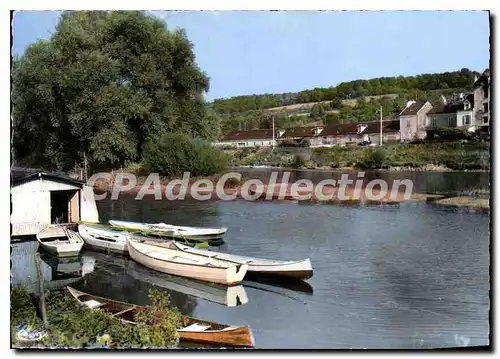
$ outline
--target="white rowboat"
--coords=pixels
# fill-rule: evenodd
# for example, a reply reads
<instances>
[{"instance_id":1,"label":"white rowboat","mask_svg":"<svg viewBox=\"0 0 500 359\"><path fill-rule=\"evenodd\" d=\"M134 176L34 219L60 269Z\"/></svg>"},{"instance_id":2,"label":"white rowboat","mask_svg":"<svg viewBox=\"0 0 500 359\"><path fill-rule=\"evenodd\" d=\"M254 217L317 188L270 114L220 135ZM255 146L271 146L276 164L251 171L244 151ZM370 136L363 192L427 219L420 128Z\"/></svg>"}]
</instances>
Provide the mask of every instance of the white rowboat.
<instances>
[{"instance_id":1,"label":"white rowboat","mask_svg":"<svg viewBox=\"0 0 500 359\"><path fill-rule=\"evenodd\" d=\"M53 225L49 225L39 232L36 237L41 247L47 251L60 257L66 257L77 256L83 247L84 242L80 235L77 233L61 226Z\"/></svg>"},{"instance_id":2,"label":"white rowboat","mask_svg":"<svg viewBox=\"0 0 500 359\"><path fill-rule=\"evenodd\" d=\"M189 247L174 241L172 243L175 247L184 252L201 255L207 257L217 256L217 258L234 262L249 263L248 272L263 275L279 276L300 279L307 279L313 276L313 269L309 258L297 261L284 261L256 258L244 256L193 248Z\"/></svg>"},{"instance_id":3,"label":"white rowboat","mask_svg":"<svg viewBox=\"0 0 500 359\"><path fill-rule=\"evenodd\" d=\"M223 237L227 230L225 227L217 228L206 228L198 227L178 226L169 224L161 223L150 224L146 223L112 220L111 220L109 222L112 226L126 228L135 230L151 232L151 231L163 233L167 236L174 238L180 238L198 240L214 240Z\"/></svg>"},{"instance_id":4,"label":"white rowboat","mask_svg":"<svg viewBox=\"0 0 500 359\"><path fill-rule=\"evenodd\" d=\"M127 237L130 233L113 230L110 230L83 224L79 224L78 229L79 233L87 245L91 247L107 250L111 252L119 253L123 254L128 252L127 245Z\"/></svg>"},{"instance_id":5,"label":"white rowboat","mask_svg":"<svg viewBox=\"0 0 500 359\"><path fill-rule=\"evenodd\" d=\"M145 240L128 239L127 242L129 254L133 260L151 269L161 272L173 275L214 283L228 285L234 285L239 283L243 280L248 268L248 264L232 262L215 258L209 258L179 250L169 242L163 243Z\"/></svg>"}]
</instances>

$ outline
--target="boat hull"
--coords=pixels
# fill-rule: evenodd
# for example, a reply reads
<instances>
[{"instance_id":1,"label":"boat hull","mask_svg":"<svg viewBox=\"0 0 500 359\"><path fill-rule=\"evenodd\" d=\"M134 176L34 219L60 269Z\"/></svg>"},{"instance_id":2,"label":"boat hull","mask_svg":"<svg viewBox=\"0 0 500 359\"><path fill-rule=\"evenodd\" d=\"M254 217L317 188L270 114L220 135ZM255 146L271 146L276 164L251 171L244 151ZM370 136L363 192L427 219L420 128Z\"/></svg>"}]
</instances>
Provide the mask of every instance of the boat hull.
<instances>
[{"instance_id":1,"label":"boat hull","mask_svg":"<svg viewBox=\"0 0 500 359\"><path fill-rule=\"evenodd\" d=\"M208 266L199 264L190 264L174 262L170 260L165 260L158 256L147 254L143 251L155 246L144 245L135 241L127 240L129 254L132 259L148 268L161 272L172 275L190 278L207 282L226 285L235 285L241 283L248 268L248 264L235 264L231 266L225 267ZM184 252L172 249L158 248L158 251L161 251L173 257Z\"/></svg>"},{"instance_id":2,"label":"boat hull","mask_svg":"<svg viewBox=\"0 0 500 359\"><path fill-rule=\"evenodd\" d=\"M234 346L253 347L255 343L254 337L250 327L246 326L240 327L224 325L208 321L181 315L179 320L184 328L178 328L177 332L181 340L201 343L214 344L225 346ZM145 307L87 294L68 286L65 291L80 303L87 306L92 309L98 308L103 310L108 311L107 307L114 309L112 315L117 317L123 322L135 325L134 318L135 314ZM216 329L199 331L191 330L189 324L196 324L205 325L211 327L218 327L221 329ZM92 308L86 304L89 299L96 302L97 306ZM126 317L119 314L127 312ZM87 301L81 301L84 297Z\"/></svg>"},{"instance_id":3,"label":"boat hull","mask_svg":"<svg viewBox=\"0 0 500 359\"><path fill-rule=\"evenodd\" d=\"M231 261L248 263L248 273L254 275L271 276L301 279L301 280L311 278L313 275L313 270L310 259L306 259L298 261L279 261L267 259L255 258L227 253L215 252L206 250L187 247L179 243L173 242L173 245L180 250L190 253L196 253L201 255L212 256L216 255L218 258Z\"/></svg>"},{"instance_id":4,"label":"boat hull","mask_svg":"<svg viewBox=\"0 0 500 359\"><path fill-rule=\"evenodd\" d=\"M217 331L204 331L202 332L177 330L181 341L183 340L192 342L212 344L234 346L252 347L255 345L252 330L248 327L232 327Z\"/></svg>"},{"instance_id":5,"label":"boat hull","mask_svg":"<svg viewBox=\"0 0 500 359\"><path fill-rule=\"evenodd\" d=\"M197 242L207 241L211 245L216 246L220 245L224 242L222 238L226 232L228 228L202 228L194 227L178 226L163 224L149 224L134 222L111 220L109 222L112 226L132 230L144 231L151 235L156 235L168 238L184 241L199 241Z\"/></svg>"},{"instance_id":6,"label":"boat hull","mask_svg":"<svg viewBox=\"0 0 500 359\"><path fill-rule=\"evenodd\" d=\"M83 246L84 242L80 235L68 229L52 225L45 228L36 235L37 240L41 248L50 253L58 256L59 257L71 257L78 256Z\"/></svg>"},{"instance_id":7,"label":"boat hull","mask_svg":"<svg viewBox=\"0 0 500 359\"><path fill-rule=\"evenodd\" d=\"M124 254L128 253L127 243L126 241L127 237L124 234L89 226L80 224L78 228L79 233L87 246L98 249L120 254Z\"/></svg>"},{"instance_id":8,"label":"boat hull","mask_svg":"<svg viewBox=\"0 0 500 359\"><path fill-rule=\"evenodd\" d=\"M302 279L310 279L313 275L313 270L309 259L295 262L289 264L275 265L252 265L250 262L248 271L255 275L272 276L276 276L289 278Z\"/></svg>"}]
</instances>

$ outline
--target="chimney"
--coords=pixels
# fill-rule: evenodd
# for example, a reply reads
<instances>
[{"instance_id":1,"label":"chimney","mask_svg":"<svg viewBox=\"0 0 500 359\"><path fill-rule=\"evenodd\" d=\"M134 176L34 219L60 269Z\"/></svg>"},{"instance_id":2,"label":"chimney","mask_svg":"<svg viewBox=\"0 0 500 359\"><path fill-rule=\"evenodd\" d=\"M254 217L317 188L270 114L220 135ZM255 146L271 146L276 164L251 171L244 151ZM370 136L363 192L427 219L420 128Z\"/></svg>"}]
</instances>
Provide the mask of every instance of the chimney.
<instances>
[{"instance_id":1,"label":"chimney","mask_svg":"<svg viewBox=\"0 0 500 359\"><path fill-rule=\"evenodd\" d=\"M407 108L417 102L415 101L407 101L406 105L406 109Z\"/></svg>"},{"instance_id":2,"label":"chimney","mask_svg":"<svg viewBox=\"0 0 500 359\"><path fill-rule=\"evenodd\" d=\"M367 125L365 124L358 124L357 127L357 133L359 134L363 132L367 127Z\"/></svg>"}]
</instances>

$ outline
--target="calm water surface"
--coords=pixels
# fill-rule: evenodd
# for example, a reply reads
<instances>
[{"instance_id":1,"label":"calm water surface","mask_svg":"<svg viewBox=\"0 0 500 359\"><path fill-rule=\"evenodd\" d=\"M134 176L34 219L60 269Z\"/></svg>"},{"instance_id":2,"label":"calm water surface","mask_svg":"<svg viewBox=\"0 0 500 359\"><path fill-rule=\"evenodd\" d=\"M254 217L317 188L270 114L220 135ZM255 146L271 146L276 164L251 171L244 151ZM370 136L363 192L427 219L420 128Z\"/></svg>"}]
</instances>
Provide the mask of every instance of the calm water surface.
<instances>
[{"instance_id":1,"label":"calm water surface","mask_svg":"<svg viewBox=\"0 0 500 359\"><path fill-rule=\"evenodd\" d=\"M228 307L183 293L169 290L172 302L185 314L224 323L250 325L253 330L258 348L426 348L489 345L489 215L438 208L425 203L368 207L315 205L269 202L181 202L155 201L146 197L140 202L129 196L121 196L118 201L103 200L98 203L101 220L118 219L202 226L227 226L228 230L221 250L239 254L280 259L298 259L310 257L314 268L314 276L308 280L309 286L278 286L245 280L243 284L248 300L246 304L234 307ZM74 286L94 294L141 304L147 304L147 294L153 278L166 278L125 258L85 250L77 261L90 272L81 279L81 272L75 275ZM22 258L13 253L13 267L22 267ZM27 277L26 270L12 280L21 282ZM52 277L61 263L51 263Z\"/></svg>"}]
</instances>

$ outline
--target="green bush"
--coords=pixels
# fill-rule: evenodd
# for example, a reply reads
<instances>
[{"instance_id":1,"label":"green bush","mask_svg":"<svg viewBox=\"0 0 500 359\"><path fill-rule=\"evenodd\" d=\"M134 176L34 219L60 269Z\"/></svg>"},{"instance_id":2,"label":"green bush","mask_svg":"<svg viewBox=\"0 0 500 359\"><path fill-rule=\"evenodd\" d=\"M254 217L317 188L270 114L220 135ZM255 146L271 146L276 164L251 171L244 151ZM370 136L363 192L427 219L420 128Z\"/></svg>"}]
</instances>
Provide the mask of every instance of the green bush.
<instances>
[{"instance_id":1,"label":"green bush","mask_svg":"<svg viewBox=\"0 0 500 359\"><path fill-rule=\"evenodd\" d=\"M357 167L361 169L379 169L383 167L386 156L386 152L381 148L373 150L368 150L360 161L357 163Z\"/></svg>"},{"instance_id":2,"label":"green bush","mask_svg":"<svg viewBox=\"0 0 500 359\"><path fill-rule=\"evenodd\" d=\"M427 137L430 141L434 140L443 141L454 141L464 139L472 139L476 136L474 134L469 132L465 129L461 128L448 128L440 128L427 131Z\"/></svg>"},{"instance_id":3,"label":"green bush","mask_svg":"<svg viewBox=\"0 0 500 359\"><path fill-rule=\"evenodd\" d=\"M175 307L171 307L166 293L154 289L149 292L150 305L135 315L134 319L136 325L124 323L109 313L99 310L92 310L79 303L73 298L61 292L51 292L46 299L47 317L49 325L48 330L48 335L42 339L42 344L51 347L94 347L103 346L109 348L152 347L169 347L176 344L178 336L176 327L180 322L179 312ZM11 293L11 318L12 342L16 343L15 332L15 326L28 323L33 329L42 327L42 322L39 317L30 295L24 287L16 287Z\"/></svg>"},{"instance_id":4,"label":"green bush","mask_svg":"<svg viewBox=\"0 0 500 359\"><path fill-rule=\"evenodd\" d=\"M161 137L153 139L146 143L143 152L143 162L151 171L156 172L166 176L177 176L181 175L185 172L190 172L192 176L210 176L222 172L227 168L229 161L228 156L222 151L203 142L180 133L167 133Z\"/></svg>"}]
</instances>

